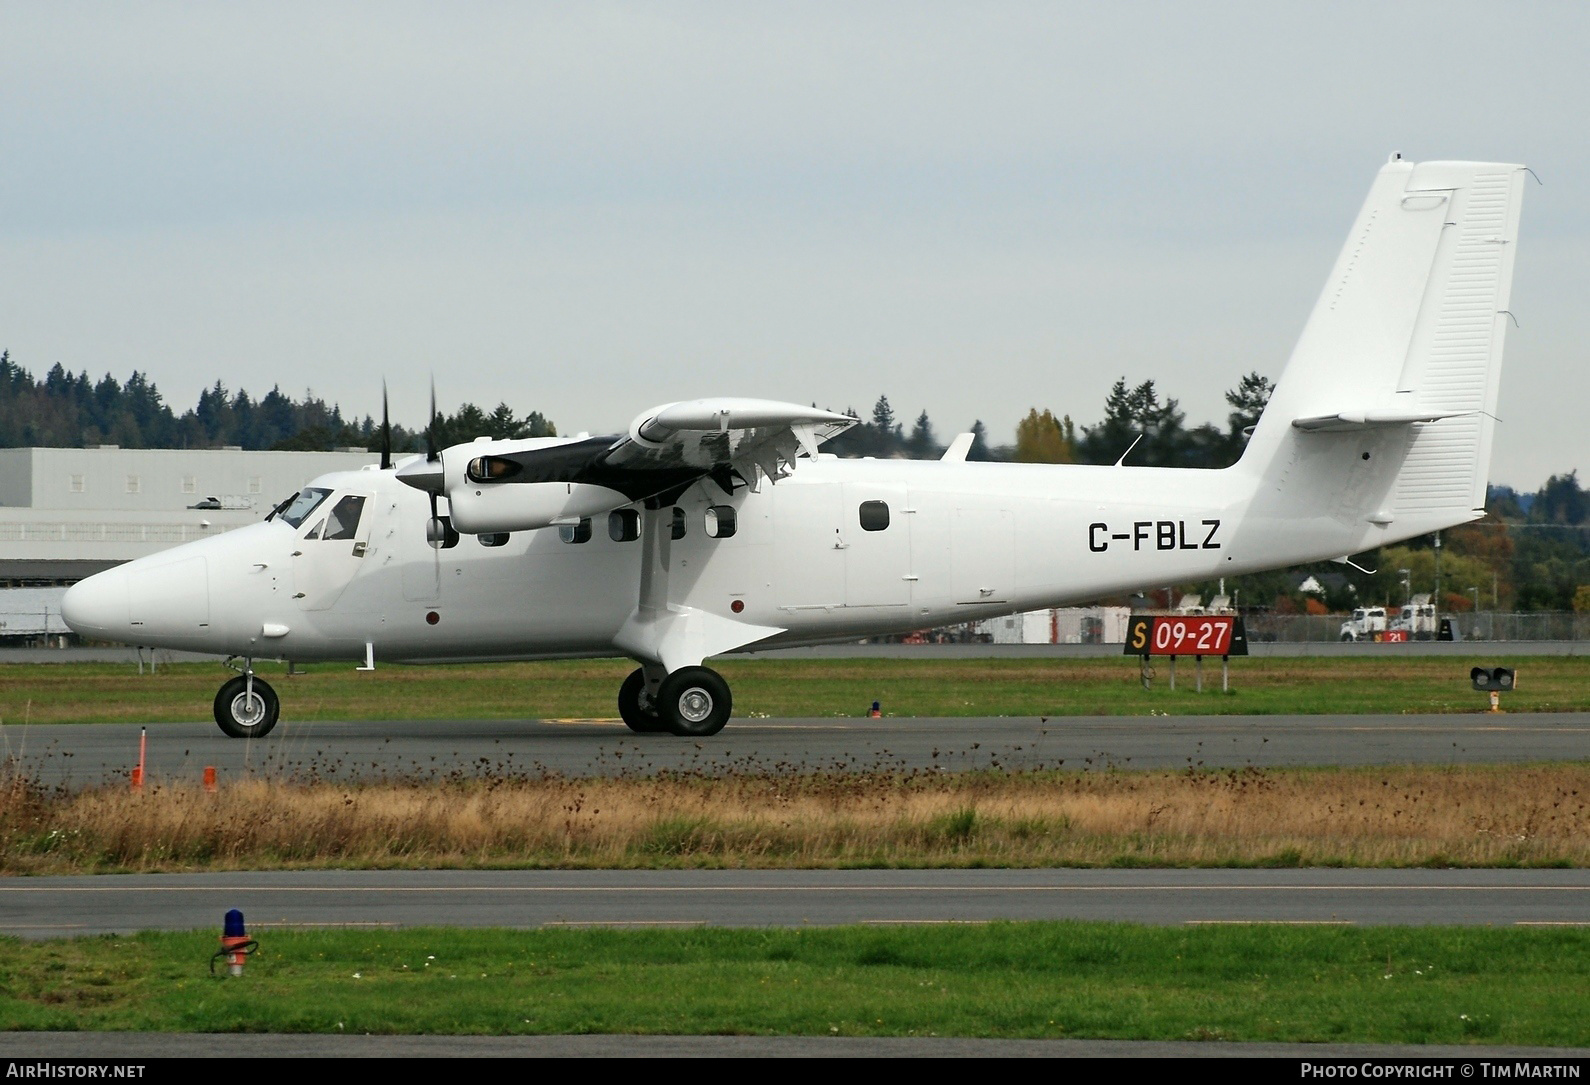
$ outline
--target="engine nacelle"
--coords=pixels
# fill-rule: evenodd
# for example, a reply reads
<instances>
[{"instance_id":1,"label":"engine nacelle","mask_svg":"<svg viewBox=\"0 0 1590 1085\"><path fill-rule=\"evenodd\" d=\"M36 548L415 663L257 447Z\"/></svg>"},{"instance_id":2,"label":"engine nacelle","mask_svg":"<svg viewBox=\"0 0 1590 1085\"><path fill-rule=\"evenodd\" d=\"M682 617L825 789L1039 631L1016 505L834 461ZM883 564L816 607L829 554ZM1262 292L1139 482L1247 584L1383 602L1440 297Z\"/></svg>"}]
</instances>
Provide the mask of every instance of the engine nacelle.
<instances>
[{"instance_id":1,"label":"engine nacelle","mask_svg":"<svg viewBox=\"0 0 1590 1085\"><path fill-rule=\"evenodd\" d=\"M630 499L618 491L587 483L558 482L516 483L475 483L464 481L461 485L449 487L448 499L452 525L463 534L484 534L530 530L600 515L629 504Z\"/></svg>"},{"instance_id":2,"label":"engine nacelle","mask_svg":"<svg viewBox=\"0 0 1590 1085\"><path fill-rule=\"evenodd\" d=\"M449 447L430 460L416 457L397 467L397 477L407 485L447 498L451 526L460 533L487 534L532 530L604 514L633 502L625 493L599 484L576 481L597 455L610 449L614 437L483 439Z\"/></svg>"}]
</instances>

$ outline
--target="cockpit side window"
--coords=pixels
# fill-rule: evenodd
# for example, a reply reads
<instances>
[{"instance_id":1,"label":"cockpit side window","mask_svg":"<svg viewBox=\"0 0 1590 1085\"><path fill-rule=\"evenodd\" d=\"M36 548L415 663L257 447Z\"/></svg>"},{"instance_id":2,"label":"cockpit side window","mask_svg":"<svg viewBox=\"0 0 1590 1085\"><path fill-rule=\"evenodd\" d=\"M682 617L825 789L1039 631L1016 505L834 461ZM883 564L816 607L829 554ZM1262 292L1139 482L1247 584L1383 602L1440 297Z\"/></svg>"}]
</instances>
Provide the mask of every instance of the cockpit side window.
<instances>
[{"instance_id":1,"label":"cockpit side window","mask_svg":"<svg viewBox=\"0 0 1590 1085\"><path fill-rule=\"evenodd\" d=\"M325 520L321 520L305 534L304 539L320 539Z\"/></svg>"},{"instance_id":2,"label":"cockpit side window","mask_svg":"<svg viewBox=\"0 0 1590 1085\"><path fill-rule=\"evenodd\" d=\"M322 538L327 541L350 540L355 539L365 499L363 496L348 495L341 498L332 509Z\"/></svg>"},{"instance_id":3,"label":"cockpit side window","mask_svg":"<svg viewBox=\"0 0 1590 1085\"><path fill-rule=\"evenodd\" d=\"M279 517L295 529L301 526L308 518L332 493L328 488L306 487L281 510Z\"/></svg>"}]
</instances>

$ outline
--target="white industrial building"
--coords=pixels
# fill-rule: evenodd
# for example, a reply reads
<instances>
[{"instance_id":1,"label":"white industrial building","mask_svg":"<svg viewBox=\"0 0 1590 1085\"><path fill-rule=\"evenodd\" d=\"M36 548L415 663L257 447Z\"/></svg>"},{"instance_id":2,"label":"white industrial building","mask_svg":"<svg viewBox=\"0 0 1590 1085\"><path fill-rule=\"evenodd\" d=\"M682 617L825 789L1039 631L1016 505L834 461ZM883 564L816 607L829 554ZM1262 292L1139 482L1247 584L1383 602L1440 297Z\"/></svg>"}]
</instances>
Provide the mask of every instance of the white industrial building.
<instances>
[{"instance_id":1,"label":"white industrial building","mask_svg":"<svg viewBox=\"0 0 1590 1085\"><path fill-rule=\"evenodd\" d=\"M257 522L277 504L318 475L374 463L379 456L361 449L332 452L246 451L236 448L192 450L99 448L0 448L0 587L65 585L112 566L186 542Z\"/></svg>"},{"instance_id":2,"label":"white industrial building","mask_svg":"<svg viewBox=\"0 0 1590 1085\"><path fill-rule=\"evenodd\" d=\"M998 644L1124 644L1131 607L1090 607L1045 609L983 620L977 623L976 631Z\"/></svg>"}]
</instances>

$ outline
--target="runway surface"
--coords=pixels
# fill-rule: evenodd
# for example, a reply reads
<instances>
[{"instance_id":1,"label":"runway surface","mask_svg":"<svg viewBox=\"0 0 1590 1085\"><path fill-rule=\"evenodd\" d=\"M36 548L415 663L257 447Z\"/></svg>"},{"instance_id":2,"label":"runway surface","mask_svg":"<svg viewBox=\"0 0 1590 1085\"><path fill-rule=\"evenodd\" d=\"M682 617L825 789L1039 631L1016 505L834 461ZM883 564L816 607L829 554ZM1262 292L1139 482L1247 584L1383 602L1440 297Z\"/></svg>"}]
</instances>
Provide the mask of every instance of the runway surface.
<instances>
[{"instance_id":1,"label":"runway surface","mask_svg":"<svg viewBox=\"0 0 1590 1085\"><path fill-rule=\"evenodd\" d=\"M148 780L196 780L210 764L225 778L243 773L353 778L554 773L573 776L678 771L885 769L1161 768L1503 762L1582 759L1590 755L1590 712L1485 715L1038 717L834 719L737 719L711 740L633 734L616 721L422 721L281 724L262 741L229 740L212 724L155 724L148 727ZM87 724L0 728L0 756L11 755L44 783L82 786L126 776L138 757L138 725Z\"/></svg>"},{"instance_id":2,"label":"runway surface","mask_svg":"<svg viewBox=\"0 0 1590 1085\"><path fill-rule=\"evenodd\" d=\"M29 938L215 927L229 908L242 908L252 930L281 926L386 927L440 926L530 928L553 926L777 926L934 923L1069 919L1163 924L1290 923L1398 925L1590 925L1590 870L1240 870L1038 870L588 871L326 871L12 878L0 883L0 933Z\"/></svg>"}]
</instances>

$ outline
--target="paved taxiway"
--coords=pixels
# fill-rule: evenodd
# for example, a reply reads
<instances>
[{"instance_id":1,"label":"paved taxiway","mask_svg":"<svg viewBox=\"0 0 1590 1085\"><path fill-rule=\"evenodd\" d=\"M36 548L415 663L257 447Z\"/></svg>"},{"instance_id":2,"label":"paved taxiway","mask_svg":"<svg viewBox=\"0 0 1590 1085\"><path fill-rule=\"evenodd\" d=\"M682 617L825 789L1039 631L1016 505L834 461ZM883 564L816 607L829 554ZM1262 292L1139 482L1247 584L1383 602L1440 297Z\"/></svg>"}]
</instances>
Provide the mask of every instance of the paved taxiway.
<instances>
[{"instance_id":1,"label":"paved taxiway","mask_svg":"<svg viewBox=\"0 0 1590 1085\"><path fill-rule=\"evenodd\" d=\"M37 938L83 934L216 927L228 908L242 908L253 931L279 926L393 927L438 926L531 928L570 925L637 926L711 925L753 927L870 923L889 924L1074 919L1170 924L1230 923L1590 925L1590 870L1095 870L1042 870L578 871L323 871L43 877L0 881L0 933Z\"/></svg>"},{"instance_id":2,"label":"paved taxiway","mask_svg":"<svg viewBox=\"0 0 1590 1085\"><path fill-rule=\"evenodd\" d=\"M701 740L635 735L614 721L423 721L324 723L283 722L262 741L229 740L212 724L157 724L149 726L147 771L151 780L197 779L206 765L215 765L224 777L245 772L342 778L396 776L431 778L456 773L603 775L680 771L975 768L1159 768L1505 762L1575 759L1590 757L1590 713L1321 716L1223 716L814 719L735 719L721 735ZM0 755L16 755L42 782L84 785L125 776L137 759L138 726L103 724L0 728Z\"/></svg>"}]
</instances>

